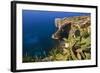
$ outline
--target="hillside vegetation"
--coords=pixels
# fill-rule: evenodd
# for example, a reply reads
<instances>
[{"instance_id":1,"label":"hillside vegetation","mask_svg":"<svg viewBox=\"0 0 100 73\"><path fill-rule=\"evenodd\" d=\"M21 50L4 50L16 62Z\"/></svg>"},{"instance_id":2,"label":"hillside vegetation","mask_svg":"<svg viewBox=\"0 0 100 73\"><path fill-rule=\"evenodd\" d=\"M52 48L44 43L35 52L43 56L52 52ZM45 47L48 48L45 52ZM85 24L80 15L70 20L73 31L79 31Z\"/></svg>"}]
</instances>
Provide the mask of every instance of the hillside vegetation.
<instances>
[{"instance_id":1,"label":"hillside vegetation","mask_svg":"<svg viewBox=\"0 0 100 73\"><path fill-rule=\"evenodd\" d=\"M67 17L60 19L61 20L55 22L56 24L60 24L61 25L67 22L71 22L72 23L71 28L69 35L70 36L66 39L67 38L64 38L65 42L65 46L64 48L60 48L63 50L59 50L59 47L53 48L51 52L50 51L50 55L47 60L50 59L48 60L57 61L66 60L64 61L73 60L87 60L91 59L91 29L90 27L91 23L90 23L91 21L90 16L78 16L74 17L66 18Z\"/></svg>"}]
</instances>

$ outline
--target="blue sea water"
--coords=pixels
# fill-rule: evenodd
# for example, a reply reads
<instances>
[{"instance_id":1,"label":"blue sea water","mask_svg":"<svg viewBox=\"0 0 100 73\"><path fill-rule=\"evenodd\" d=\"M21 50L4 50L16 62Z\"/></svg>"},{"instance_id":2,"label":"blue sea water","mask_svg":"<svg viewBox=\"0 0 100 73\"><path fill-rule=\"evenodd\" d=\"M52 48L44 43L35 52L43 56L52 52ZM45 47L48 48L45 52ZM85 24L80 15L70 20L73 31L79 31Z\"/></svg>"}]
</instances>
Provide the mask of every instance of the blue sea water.
<instances>
[{"instance_id":1,"label":"blue sea water","mask_svg":"<svg viewBox=\"0 0 100 73\"><path fill-rule=\"evenodd\" d=\"M55 40L51 38L52 35L55 31L56 33L57 27L56 29L54 22L55 24L55 18L62 18L66 17L79 16L90 15L90 13L83 13L79 12L81 13L77 12L79 13L75 12L61 12L45 11L29 10L23 10L22 13L22 19L23 29L22 27L23 31L22 30L23 34L23 56L27 55L30 56L43 56L48 54L49 50L55 46L56 42Z\"/></svg>"}]
</instances>

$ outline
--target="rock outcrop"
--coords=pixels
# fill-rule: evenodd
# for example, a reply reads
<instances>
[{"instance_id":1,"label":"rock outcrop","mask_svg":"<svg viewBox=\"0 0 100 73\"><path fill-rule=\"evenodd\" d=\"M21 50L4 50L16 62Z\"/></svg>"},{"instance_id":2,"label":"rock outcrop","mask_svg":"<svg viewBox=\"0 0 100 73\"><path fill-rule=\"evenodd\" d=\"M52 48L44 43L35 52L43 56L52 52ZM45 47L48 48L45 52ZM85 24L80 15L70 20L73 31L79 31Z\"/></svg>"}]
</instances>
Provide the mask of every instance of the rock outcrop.
<instances>
[{"instance_id":1,"label":"rock outcrop","mask_svg":"<svg viewBox=\"0 0 100 73\"><path fill-rule=\"evenodd\" d=\"M69 46L62 48L64 53L66 52L64 50L70 51L66 53L68 54L67 55L66 60L71 60L69 59L76 60L81 60L90 59L91 57L91 27L90 29L91 21L91 17L89 16L76 16L74 17L70 17L66 18L68 17L60 18L56 18L55 21L55 25L58 29L53 35L53 39L56 39L61 41L63 40L61 40L62 38L65 43L66 45L66 43L70 45ZM63 54L65 55L61 57L65 57L66 54ZM69 27L70 26L72 27ZM60 46L61 48L61 45Z\"/></svg>"}]
</instances>

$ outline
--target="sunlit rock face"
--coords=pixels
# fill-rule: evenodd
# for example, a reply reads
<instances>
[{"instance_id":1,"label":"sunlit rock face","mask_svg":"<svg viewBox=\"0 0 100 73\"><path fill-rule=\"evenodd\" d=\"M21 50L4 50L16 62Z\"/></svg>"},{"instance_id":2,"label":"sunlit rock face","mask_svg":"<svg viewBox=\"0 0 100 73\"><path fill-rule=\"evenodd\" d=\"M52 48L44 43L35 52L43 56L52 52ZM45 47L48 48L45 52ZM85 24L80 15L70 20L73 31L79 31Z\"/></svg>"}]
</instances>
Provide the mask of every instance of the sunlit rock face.
<instances>
[{"instance_id":1,"label":"sunlit rock face","mask_svg":"<svg viewBox=\"0 0 100 73\"><path fill-rule=\"evenodd\" d=\"M70 37L70 36L74 38L81 37L81 35L83 38L83 35L82 34L84 33L82 33L83 31L88 30L88 32L90 32L90 28L91 22L90 24L91 20L90 22L91 19L90 16L76 16L67 18L66 17L64 18L56 18L55 21L55 26L57 27L57 31L52 35L52 38L56 40L59 40L59 45L60 49L63 49L64 51L64 49L69 47L69 43L68 43L65 41ZM80 31L82 30L82 32ZM84 37L86 37L85 35ZM67 39L65 40L63 39Z\"/></svg>"},{"instance_id":2,"label":"sunlit rock face","mask_svg":"<svg viewBox=\"0 0 100 73\"><path fill-rule=\"evenodd\" d=\"M89 20L91 19L90 16L75 16L73 17L65 18L67 17L63 18L56 18L55 21L55 25L58 29L52 36L53 40L54 39L62 40L64 38L68 38L70 31L74 33L75 31L77 31L76 29L74 32L70 30L72 30L72 28L76 28L74 27L78 28L76 27L85 28L89 26L90 26L91 22L90 24L91 21Z\"/></svg>"},{"instance_id":3,"label":"sunlit rock face","mask_svg":"<svg viewBox=\"0 0 100 73\"><path fill-rule=\"evenodd\" d=\"M68 38L68 35L71 28L71 22L65 22L61 23L63 22L59 19L55 19L55 24L58 29L52 36L53 40L54 39L62 40L64 38Z\"/></svg>"}]
</instances>

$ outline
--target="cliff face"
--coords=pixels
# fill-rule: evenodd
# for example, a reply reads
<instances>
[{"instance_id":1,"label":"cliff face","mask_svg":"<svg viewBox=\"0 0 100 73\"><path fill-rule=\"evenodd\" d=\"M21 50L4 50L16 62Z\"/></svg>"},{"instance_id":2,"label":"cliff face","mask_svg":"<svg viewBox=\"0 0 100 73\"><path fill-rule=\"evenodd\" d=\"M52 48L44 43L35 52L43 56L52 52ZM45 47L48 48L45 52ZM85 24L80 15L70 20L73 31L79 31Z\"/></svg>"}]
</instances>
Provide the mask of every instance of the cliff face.
<instances>
[{"instance_id":1,"label":"cliff face","mask_svg":"<svg viewBox=\"0 0 100 73\"><path fill-rule=\"evenodd\" d=\"M73 24L71 25L76 25L76 24L81 26L86 24L87 26L87 24L90 25L91 19L91 17L89 16L73 16L75 17L70 17L66 18L68 17L60 18L56 18L55 21L56 28L58 26L62 26L63 25L67 22L71 22Z\"/></svg>"},{"instance_id":2,"label":"cliff face","mask_svg":"<svg viewBox=\"0 0 100 73\"><path fill-rule=\"evenodd\" d=\"M52 37L57 38L63 36L61 35L65 35L65 34L65 32L69 33L67 34L66 35L70 35L69 34L70 33L74 35L74 32L75 34L76 30L80 30L78 31L83 32L83 30L88 30L89 33L90 31L91 20L90 16L74 16L76 17L72 17L66 18L68 17L60 18L56 18L55 21L55 25L58 29L54 34L54 36ZM70 28L68 27L71 26ZM69 30L68 31L68 29L69 29ZM64 33L64 34L63 34L63 33Z\"/></svg>"},{"instance_id":3,"label":"cliff face","mask_svg":"<svg viewBox=\"0 0 100 73\"><path fill-rule=\"evenodd\" d=\"M62 18L56 18L55 21L55 26L59 29L53 34L53 38L59 40L59 37L61 37L63 32L64 35L67 35L61 39L64 39L65 43L65 44L69 45L67 47L65 46L61 46L61 45L55 49L59 49L59 47L63 50L62 53L62 57L61 55L62 59L59 60L81 60L91 59L91 31L90 27L91 23L91 17L89 16L77 16L73 17L70 17L66 18L68 17ZM66 28L68 29L68 25L69 26L71 25L70 31L67 31ZM68 34L69 36L66 38L66 37ZM57 53L57 54L61 54L61 53ZM67 32L67 34L64 33ZM60 58L58 57L57 57L58 59Z\"/></svg>"}]
</instances>

